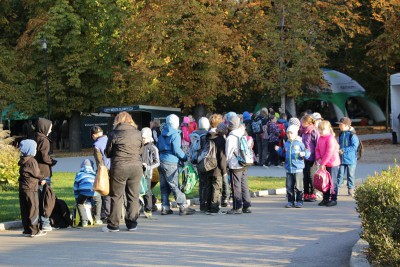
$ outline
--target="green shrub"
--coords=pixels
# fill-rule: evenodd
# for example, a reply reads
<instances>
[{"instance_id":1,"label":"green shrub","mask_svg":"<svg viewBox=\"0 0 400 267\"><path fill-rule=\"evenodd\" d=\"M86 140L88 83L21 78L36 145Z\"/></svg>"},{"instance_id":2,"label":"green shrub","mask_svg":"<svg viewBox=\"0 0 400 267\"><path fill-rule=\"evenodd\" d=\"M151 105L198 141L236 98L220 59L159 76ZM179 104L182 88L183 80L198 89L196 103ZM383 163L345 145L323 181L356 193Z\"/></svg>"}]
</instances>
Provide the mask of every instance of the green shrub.
<instances>
[{"instance_id":1,"label":"green shrub","mask_svg":"<svg viewBox=\"0 0 400 267\"><path fill-rule=\"evenodd\" d=\"M355 193L355 198L357 202L357 210L360 214L363 230L361 237L369 243L369 258L374 266L400 266L400 167L396 165L394 168L390 167L388 171L384 171L380 174L377 174L373 177L369 177L367 181L358 188Z\"/></svg>"},{"instance_id":2,"label":"green shrub","mask_svg":"<svg viewBox=\"0 0 400 267\"><path fill-rule=\"evenodd\" d=\"M18 164L19 156L19 150L14 147L10 144L13 140L13 139L9 137L9 131L2 130L0 133L0 191L5 190L11 190L16 188L18 183L19 173L19 168Z\"/></svg>"}]
</instances>

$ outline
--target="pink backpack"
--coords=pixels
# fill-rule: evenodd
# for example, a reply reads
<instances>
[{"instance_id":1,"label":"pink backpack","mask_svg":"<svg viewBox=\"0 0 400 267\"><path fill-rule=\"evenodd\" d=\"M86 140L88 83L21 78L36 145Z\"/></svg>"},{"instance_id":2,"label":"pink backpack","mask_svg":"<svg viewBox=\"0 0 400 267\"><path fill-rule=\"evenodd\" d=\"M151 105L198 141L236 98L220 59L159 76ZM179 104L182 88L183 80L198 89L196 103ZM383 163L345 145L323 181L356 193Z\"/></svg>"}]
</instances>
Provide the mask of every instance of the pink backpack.
<instances>
[{"instance_id":1,"label":"pink backpack","mask_svg":"<svg viewBox=\"0 0 400 267\"><path fill-rule=\"evenodd\" d=\"M315 189L320 191L324 193L328 192L328 190L331 190L331 194L335 194L334 188L331 176L329 172L326 169L324 170L320 168L319 168L314 175L314 179L313 184Z\"/></svg>"}]
</instances>

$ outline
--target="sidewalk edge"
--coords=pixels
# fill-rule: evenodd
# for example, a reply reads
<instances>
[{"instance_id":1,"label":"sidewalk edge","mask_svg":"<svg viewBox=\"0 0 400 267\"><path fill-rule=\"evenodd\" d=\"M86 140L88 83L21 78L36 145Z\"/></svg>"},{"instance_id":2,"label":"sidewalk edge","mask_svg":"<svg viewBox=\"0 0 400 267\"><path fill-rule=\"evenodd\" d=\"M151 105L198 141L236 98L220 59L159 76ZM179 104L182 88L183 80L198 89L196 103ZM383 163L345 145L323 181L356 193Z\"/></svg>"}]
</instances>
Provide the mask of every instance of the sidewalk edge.
<instances>
[{"instance_id":1,"label":"sidewalk edge","mask_svg":"<svg viewBox=\"0 0 400 267\"><path fill-rule=\"evenodd\" d=\"M365 253L369 246L368 242L365 240L360 238L353 247L350 259L350 267L369 267L371 266L368 261L366 256Z\"/></svg>"}]
</instances>

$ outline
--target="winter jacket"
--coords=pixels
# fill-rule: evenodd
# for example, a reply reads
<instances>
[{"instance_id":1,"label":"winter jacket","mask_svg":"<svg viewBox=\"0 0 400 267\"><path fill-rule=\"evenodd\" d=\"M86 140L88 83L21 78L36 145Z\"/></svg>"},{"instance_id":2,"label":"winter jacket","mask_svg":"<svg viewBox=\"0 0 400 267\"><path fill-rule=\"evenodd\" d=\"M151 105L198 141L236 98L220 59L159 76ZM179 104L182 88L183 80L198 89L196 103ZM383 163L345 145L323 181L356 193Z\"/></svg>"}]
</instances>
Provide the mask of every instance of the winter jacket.
<instances>
[{"instance_id":1,"label":"winter jacket","mask_svg":"<svg viewBox=\"0 0 400 267\"><path fill-rule=\"evenodd\" d=\"M189 126L190 121L189 117L184 117L183 119L183 123L181 124L182 138L182 145L189 145L190 141L190 137Z\"/></svg>"},{"instance_id":2,"label":"winter jacket","mask_svg":"<svg viewBox=\"0 0 400 267\"><path fill-rule=\"evenodd\" d=\"M237 154L238 156L239 150L239 138L243 136L245 131L243 127L238 127L240 128L231 131L228 136L226 140L225 151L227 164L230 170L240 170L245 169L239 163L236 157Z\"/></svg>"},{"instance_id":3,"label":"winter jacket","mask_svg":"<svg viewBox=\"0 0 400 267\"><path fill-rule=\"evenodd\" d=\"M157 145L159 136L161 135L161 132L160 127L153 127L152 130L152 135L154 142L155 145Z\"/></svg>"},{"instance_id":4,"label":"winter jacket","mask_svg":"<svg viewBox=\"0 0 400 267\"><path fill-rule=\"evenodd\" d=\"M122 123L117 125L111 133L110 133L105 152L105 155L111 159L111 169L117 166L137 165L142 166L142 161L141 157L143 150L143 142L141 132L137 130L134 126L127 123Z\"/></svg>"},{"instance_id":5,"label":"winter jacket","mask_svg":"<svg viewBox=\"0 0 400 267\"><path fill-rule=\"evenodd\" d=\"M75 178L74 185L74 195L75 199L77 199L79 195L88 196L88 197L92 197L96 195L100 195L97 192L92 189L96 175L93 166L90 166L82 164L80 171L77 173Z\"/></svg>"},{"instance_id":6,"label":"winter jacket","mask_svg":"<svg viewBox=\"0 0 400 267\"><path fill-rule=\"evenodd\" d=\"M304 161L304 159L308 159L310 155L310 151L306 148L302 141L301 137L298 137L292 141L291 140L287 140L284 144L284 148L283 150L280 146L277 152L281 157L285 157L285 168L288 173L297 173L302 172L305 166ZM305 156L301 157L299 154L300 152L304 152Z\"/></svg>"},{"instance_id":7,"label":"winter jacket","mask_svg":"<svg viewBox=\"0 0 400 267\"><path fill-rule=\"evenodd\" d=\"M181 138L180 131L169 126L165 125L159 139L157 146L159 150L160 157L160 161L172 163L178 163L179 160L183 161L187 161L187 157L185 153L181 150Z\"/></svg>"},{"instance_id":8,"label":"winter jacket","mask_svg":"<svg viewBox=\"0 0 400 267\"><path fill-rule=\"evenodd\" d=\"M19 172L19 190L22 191L38 191L38 187L39 181L40 180L44 178L43 174L40 171L39 166L37 162L33 156L24 156L26 157L21 157L18 163L19 167L20 165Z\"/></svg>"},{"instance_id":9,"label":"winter jacket","mask_svg":"<svg viewBox=\"0 0 400 267\"><path fill-rule=\"evenodd\" d=\"M267 127L269 139L268 139L271 143L275 142L279 142L280 129L279 128L277 124L278 123L272 122L274 121L270 121L267 123Z\"/></svg>"},{"instance_id":10,"label":"winter jacket","mask_svg":"<svg viewBox=\"0 0 400 267\"><path fill-rule=\"evenodd\" d=\"M305 146L305 148L309 150L311 154L309 158L306 160L311 161L315 161L315 151L317 143L319 137L319 133L317 129L316 130L314 125L311 125L305 128L301 126L299 132L302 138L302 141Z\"/></svg>"},{"instance_id":11,"label":"winter jacket","mask_svg":"<svg viewBox=\"0 0 400 267\"><path fill-rule=\"evenodd\" d=\"M37 122L37 131L35 135L35 140L37 144L37 152L35 158L39 166L41 172L45 178L52 176L52 172L51 167L57 162L51 159L49 154L50 152L51 141L48 136L49 130L52 123L51 121L43 118L39 118Z\"/></svg>"},{"instance_id":12,"label":"winter jacket","mask_svg":"<svg viewBox=\"0 0 400 267\"><path fill-rule=\"evenodd\" d=\"M146 178L152 178L153 170L159 166L160 164L159 153L157 147L151 142L144 144L144 148L142 156L142 162L146 164L146 173L145 171Z\"/></svg>"},{"instance_id":13,"label":"winter jacket","mask_svg":"<svg viewBox=\"0 0 400 267\"><path fill-rule=\"evenodd\" d=\"M346 131L340 132L339 139L340 150L342 150L344 154L340 154L340 156L341 164L345 164L352 165L357 163L357 150L360 143L358 136L355 134L354 130L348 130L350 131ZM351 134L353 136L350 138Z\"/></svg>"},{"instance_id":14,"label":"winter jacket","mask_svg":"<svg viewBox=\"0 0 400 267\"><path fill-rule=\"evenodd\" d=\"M191 133L197 130L198 129L198 125L197 125L196 121L192 120L194 121L190 121L189 126L189 133Z\"/></svg>"},{"instance_id":15,"label":"winter jacket","mask_svg":"<svg viewBox=\"0 0 400 267\"><path fill-rule=\"evenodd\" d=\"M211 141L215 142L216 150L217 168L216 168L212 171L211 171L209 176L220 177L222 177L227 174L227 164L225 150L226 142L225 138L223 134L218 134L213 132L209 132L206 137L210 139L210 141Z\"/></svg>"},{"instance_id":16,"label":"winter jacket","mask_svg":"<svg viewBox=\"0 0 400 267\"><path fill-rule=\"evenodd\" d=\"M96 139L93 145L94 149L94 157L96 162L97 168L100 164L104 164L107 168L109 171L110 167L110 159L105 155L105 151L107 144L108 138L106 135L102 135Z\"/></svg>"},{"instance_id":17,"label":"winter jacket","mask_svg":"<svg viewBox=\"0 0 400 267\"><path fill-rule=\"evenodd\" d=\"M316 160L318 164L323 165L327 167L333 167L338 166L340 165L339 150L339 145L334 136L330 134L324 136L320 136L318 140L315 152L316 152Z\"/></svg>"}]
</instances>

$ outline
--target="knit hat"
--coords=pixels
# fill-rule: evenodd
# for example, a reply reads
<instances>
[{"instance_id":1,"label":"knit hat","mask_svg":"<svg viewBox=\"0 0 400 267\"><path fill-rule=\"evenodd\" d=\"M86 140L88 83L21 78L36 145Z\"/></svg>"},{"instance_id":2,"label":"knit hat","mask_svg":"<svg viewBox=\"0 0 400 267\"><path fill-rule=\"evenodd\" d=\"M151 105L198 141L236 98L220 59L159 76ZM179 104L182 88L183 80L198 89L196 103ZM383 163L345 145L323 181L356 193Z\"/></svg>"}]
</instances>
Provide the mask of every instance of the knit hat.
<instances>
[{"instance_id":1,"label":"knit hat","mask_svg":"<svg viewBox=\"0 0 400 267\"><path fill-rule=\"evenodd\" d=\"M154 141L152 137L152 132L150 128L148 127L144 127L146 128L142 128L141 133L145 143L152 142Z\"/></svg>"},{"instance_id":2,"label":"knit hat","mask_svg":"<svg viewBox=\"0 0 400 267\"><path fill-rule=\"evenodd\" d=\"M172 114L166 117L166 122L168 126L173 128L174 129L178 129L179 125L179 117L176 115L174 114Z\"/></svg>"},{"instance_id":3,"label":"knit hat","mask_svg":"<svg viewBox=\"0 0 400 267\"><path fill-rule=\"evenodd\" d=\"M218 125L216 129L216 132L219 133L226 134L228 131L228 129L226 125L227 124L222 123L218 124Z\"/></svg>"},{"instance_id":4,"label":"knit hat","mask_svg":"<svg viewBox=\"0 0 400 267\"><path fill-rule=\"evenodd\" d=\"M22 140L19 147L20 150L22 155L25 156L34 156L36 155L36 151L37 145L35 141L30 139L25 139L27 140Z\"/></svg>"},{"instance_id":5,"label":"knit hat","mask_svg":"<svg viewBox=\"0 0 400 267\"><path fill-rule=\"evenodd\" d=\"M234 130L239 128L240 124L240 118L237 116L233 116L233 118L232 116L228 122L228 127L230 130Z\"/></svg>"},{"instance_id":6,"label":"knit hat","mask_svg":"<svg viewBox=\"0 0 400 267\"><path fill-rule=\"evenodd\" d=\"M251 120L251 116L249 112L248 111L244 111L243 114L243 119L244 121Z\"/></svg>"},{"instance_id":7,"label":"knit hat","mask_svg":"<svg viewBox=\"0 0 400 267\"><path fill-rule=\"evenodd\" d=\"M291 126L289 125L294 125L298 127L300 127L301 124L299 119L294 117L293 117L289 120L288 125Z\"/></svg>"},{"instance_id":8,"label":"knit hat","mask_svg":"<svg viewBox=\"0 0 400 267\"><path fill-rule=\"evenodd\" d=\"M210 122L209 121L206 117L203 117L199 119L199 129L202 129L209 130L210 126Z\"/></svg>"}]
</instances>

